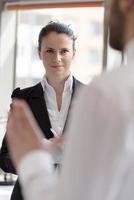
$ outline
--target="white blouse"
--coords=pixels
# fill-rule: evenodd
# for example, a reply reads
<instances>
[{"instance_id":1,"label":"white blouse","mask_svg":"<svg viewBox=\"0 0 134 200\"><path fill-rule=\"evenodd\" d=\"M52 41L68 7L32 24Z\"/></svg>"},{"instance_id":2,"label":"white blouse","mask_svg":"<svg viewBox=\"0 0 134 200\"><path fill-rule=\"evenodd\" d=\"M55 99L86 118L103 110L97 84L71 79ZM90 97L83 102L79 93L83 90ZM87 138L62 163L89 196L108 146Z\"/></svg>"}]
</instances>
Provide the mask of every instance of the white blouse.
<instances>
[{"instance_id":1,"label":"white blouse","mask_svg":"<svg viewBox=\"0 0 134 200\"><path fill-rule=\"evenodd\" d=\"M43 86L44 96L45 100L49 116L49 117L51 124L53 130L58 134L62 134L65 124L69 108L71 101L72 91L73 79L72 75L70 75L67 80L66 80L62 97L62 103L60 111L58 109L56 97L56 94L53 88L47 81L46 76L44 76L41 82L42 88Z\"/></svg>"}]
</instances>

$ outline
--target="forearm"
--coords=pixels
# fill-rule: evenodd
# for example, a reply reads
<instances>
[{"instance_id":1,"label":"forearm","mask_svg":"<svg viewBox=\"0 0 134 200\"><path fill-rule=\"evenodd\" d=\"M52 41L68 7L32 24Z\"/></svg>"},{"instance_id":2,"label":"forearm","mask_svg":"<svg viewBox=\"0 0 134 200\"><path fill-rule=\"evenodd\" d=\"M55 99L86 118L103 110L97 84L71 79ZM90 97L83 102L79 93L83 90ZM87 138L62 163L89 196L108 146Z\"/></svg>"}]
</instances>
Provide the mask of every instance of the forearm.
<instances>
[{"instance_id":1,"label":"forearm","mask_svg":"<svg viewBox=\"0 0 134 200\"><path fill-rule=\"evenodd\" d=\"M25 200L44 200L44 199L48 200L52 200L56 185L56 182L55 177L53 172L53 168L52 161L50 155L41 150L39 150L28 154L21 160L18 166L18 173L20 178L20 182L22 186L23 194L25 198Z\"/></svg>"}]
</instances>

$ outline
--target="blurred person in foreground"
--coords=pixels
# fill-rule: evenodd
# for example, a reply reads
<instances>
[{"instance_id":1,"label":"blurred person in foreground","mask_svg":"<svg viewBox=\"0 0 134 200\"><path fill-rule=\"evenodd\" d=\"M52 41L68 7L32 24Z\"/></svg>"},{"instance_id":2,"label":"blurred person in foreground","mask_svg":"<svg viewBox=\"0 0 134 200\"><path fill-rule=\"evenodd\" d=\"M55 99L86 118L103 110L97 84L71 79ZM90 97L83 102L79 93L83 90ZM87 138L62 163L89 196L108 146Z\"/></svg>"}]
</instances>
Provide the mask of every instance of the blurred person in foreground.
<instances>
[{"instance_id":1,"label":"blurred person in foreground","mask_svg":"<svg viewBox=\"0 0 134 200\"><path fill-rule=\"evenodd\" d=\"M54 166L59 166L62 159L62 144L64 139L64 134L66 127L66 123L69 115L69 111L72 104L73 97L74 97L77 89L82 85L71 73L71 69L76 50L75 45L76 38L73 31L70 26L59 22L54 22L52 21L42 28L39 34L38 43L38 49L39 57L43 64L45 70L45 74L40 82L35 85L34 86L22 89L18 88L15 89L12 94L12 99L16 98L25 100L28 104L37 121L38 124L42 131L45 138L55 145L55 151L53 155L53 160ZM12 173L16 173L16 168L11 161L10 154L8 150L7 144L6 137L4 137L1 148L0 153L0 166L5 172ZM11 200L22 200L23 198L20 185L18 179L15 185L11 196ZM31 164L36 168L36 163Z\"/></svg>"},{"instance_id":2,"label":"blurred person in foreground","mask_svg":"<svg viewBox=\"0 0 134 200\"><path fill-rule=\"evenodd\" d=\"M26 200L34 199L43 200L93 200L130 200L134 198L134 136L134 48L134 0L107 0L106 2L108 23L109 21L110 44L114 49L122 51L127 55L127 64L107 73L105 73L100 77L96 78L88 87L84 89L75 107L72 112L71 124L69 124L68 137L66 145L63 165L58 182L53 173L51 165L51 153L54 147L42 143L42 134L28 108L23 102L18 101L14 101L12 107L7 127L8 132L7 136L12 158L20 175L20 178L24 194ZM36 168L31 167L36 162ZM29 172L29 167L32 170ZM49 182L47 181L49 176Z\"/></svg>"}]
</instances>

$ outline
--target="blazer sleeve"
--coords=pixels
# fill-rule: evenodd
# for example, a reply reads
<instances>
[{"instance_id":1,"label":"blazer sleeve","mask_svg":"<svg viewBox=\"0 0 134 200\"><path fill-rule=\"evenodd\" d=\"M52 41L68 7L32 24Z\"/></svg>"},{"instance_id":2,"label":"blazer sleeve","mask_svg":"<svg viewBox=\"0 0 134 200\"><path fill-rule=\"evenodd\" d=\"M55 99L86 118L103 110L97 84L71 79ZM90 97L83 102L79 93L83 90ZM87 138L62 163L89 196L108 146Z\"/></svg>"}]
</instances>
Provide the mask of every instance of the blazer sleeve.
<instances>
[{"instance_id":1,"label":"blazer sleeve","mask_svg":"<svg viewBox=\"0 0 134 200\"><path fill-rule=\"evenodd\" d=\"M2 146L0 152L0 167L4 172L16 174L16 171L10 158L7 144L6 139L6 133L2 142Z\"/></svg>"},{"instance_id":2,"label":"blazer sleeve","mask_svg":"<svg viewBox=\"0 0 134 200\"><path fill-rule=\"evenodd\" d=\"M2 146L0 150L0 168L4 171L8 173L11 173L16 174L16 171L12 162L10 158L10 157L7 144L6 137L6 132L2 142ZM15 98L20 98L20 93L19 95L20 88L16 88L13 92L11 96L11 98L17 97Z\"/></svg>"}]
</instances>

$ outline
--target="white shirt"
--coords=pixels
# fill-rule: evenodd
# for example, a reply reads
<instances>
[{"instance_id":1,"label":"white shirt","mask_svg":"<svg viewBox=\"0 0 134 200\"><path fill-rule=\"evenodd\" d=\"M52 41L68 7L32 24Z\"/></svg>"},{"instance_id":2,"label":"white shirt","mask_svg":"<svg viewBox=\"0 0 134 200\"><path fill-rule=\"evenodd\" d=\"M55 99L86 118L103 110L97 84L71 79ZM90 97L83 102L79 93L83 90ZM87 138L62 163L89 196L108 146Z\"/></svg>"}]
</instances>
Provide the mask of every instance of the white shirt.
<instances>
[{"instance_id":1,"label":"white shirt","mask_svg":"<svg viewBox=\"0 0 134 200\"><path fill-rule=\"evenodd\" d=\"M57 103L55 90L53 88L47 81L46 76L44 76L41 82L42 88L43 86L44 96L45 100L49 116L49 117L51 124L52 128L57 134L61 135L63 131L65 124L71 100L72 92L73 78L71 74L66 81L64 87L62 98L62 103L60 111L58 109Z\"/></svg>"},{"instance_id":2,"label":"white shirt","mask_svg":"<svg viewBox=\"0 0 134 200\"><path fill-rule=\"evenodd\" d=\"M62 171L58 185L52 186L52 183L55 183L54 177L51 168L50 157L41 152L31 153L31 155L25 157L19 164L18 170L24 193L25 200L83 200L129 200L134 198L134 116L134 41L131 41L126 48L126 52L128 57L128 62L126 66L116 69L112 72L103 74L100 78L96 78L88 87L85 87L72 113L72 118L68 133L68 140L66 145L65 154ZM38 168L31 168L31 157L34 164L37 160L41 162L37 162ZM49 176L50 183L47 178ZM54 196L50 196L51 193Z\"/></svg>"}]
</instances>

